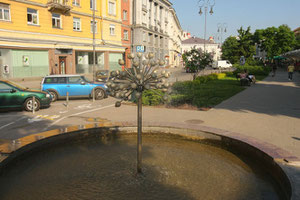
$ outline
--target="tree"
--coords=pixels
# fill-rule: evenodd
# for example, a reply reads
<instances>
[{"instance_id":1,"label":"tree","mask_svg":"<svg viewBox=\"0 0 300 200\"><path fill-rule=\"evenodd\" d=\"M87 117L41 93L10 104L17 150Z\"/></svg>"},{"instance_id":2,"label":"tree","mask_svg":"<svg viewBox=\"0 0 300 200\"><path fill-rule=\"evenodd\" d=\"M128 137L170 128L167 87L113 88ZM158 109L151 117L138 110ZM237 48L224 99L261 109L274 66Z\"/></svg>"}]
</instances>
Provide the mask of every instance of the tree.
<instances>
[{"instance_id":1,"label":"tree","mask_svg":"<svg viewBox=\"0 0 300 200\"><path fill-rule=\"evenodd\" d=\"M275 27L269 27L265 29L256 30L254 34L253 41L258 44L259 44L261 49L265 51L267 53L267 57L272 58L275 56L277 56L287 52L293 50L297 44L296 45L296 41L294 33L287 25L282 25L277 28Z\"/></svg>"},{"instance_id":2,"label":"tree","mask_svg":"<svg viewBox=\"0 0 300 200\"><path fill-rule=\"evenodd\" d=\"M224 42L222 46L222 59L224 60L228 60L232 63L237 63L239 60L238 41L235 37L229 36Z\"/></svg>"},{"instance_id":3,"label":"tree","mask_svg":"<svg viewBox=\"0 0 300 200\"><path fill-rule=\"evenodd\" d=\"M255 52L255 46L253 40L253 36L250 31L250 27L248 27L245 31L242 27L236 31L240 34L236 37L230 37L226 39L222 46L222 59L228 60L233 63L238 63L241 56L244 56L246 60L252 59L253 56Z\"/></svg>"},{"instance_id":4,"label":"tree","mask_svg":"<svg viewBox=\"0 0 300 200\"><path fill-rule=\"evenodd\" d=\"M193 79L194 81L198 74L201 70L202 70L207 66L212 63L212 56L210 53L204 52L203 53L202 49L197 49L194 47L189 51L185 52L183 55L183 61L185 65L185 69L188 71L193 73Z\"/></svg>"},{"instance_id":5,"label":"tree","mask_svg":"<svg viewBox=\"0 0 300 200\"><path fill-rule=\"evenodd\" d=\"M295 45L294 50L299 49L300 49L300 34L298 34L297 36L296 34L296 39L295 37L296 41Z\"/></svg>"}]
</instances>

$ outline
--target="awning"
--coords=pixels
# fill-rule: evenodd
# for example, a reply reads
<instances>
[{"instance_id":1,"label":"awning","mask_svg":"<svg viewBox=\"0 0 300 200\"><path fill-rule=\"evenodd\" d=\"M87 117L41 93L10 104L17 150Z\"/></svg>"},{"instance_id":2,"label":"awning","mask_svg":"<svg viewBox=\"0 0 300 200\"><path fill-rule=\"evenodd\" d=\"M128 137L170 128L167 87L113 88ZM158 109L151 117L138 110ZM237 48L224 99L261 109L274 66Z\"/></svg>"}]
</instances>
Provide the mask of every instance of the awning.
<instances>
[{"instance_id":1,"label":"awning","mask_svg":"<svg viewBox=\"0 0 300 200\"><path fill-rule=\"evenodd\" d=\"M282 56L287 58L296 60L300 60L300 49L292 51L291 51L284 54Z\"/></svg>"}]
</instances>

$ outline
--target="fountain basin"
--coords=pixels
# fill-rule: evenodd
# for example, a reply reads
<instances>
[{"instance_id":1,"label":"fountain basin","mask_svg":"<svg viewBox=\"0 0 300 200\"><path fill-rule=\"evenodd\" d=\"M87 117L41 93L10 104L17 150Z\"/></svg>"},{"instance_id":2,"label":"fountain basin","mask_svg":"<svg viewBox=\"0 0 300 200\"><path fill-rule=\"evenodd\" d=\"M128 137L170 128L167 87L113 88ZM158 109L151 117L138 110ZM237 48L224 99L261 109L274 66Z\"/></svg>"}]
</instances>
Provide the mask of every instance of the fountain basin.
<instances>
[{"instance_id":1,"label":"fountain basin","mask_svg":"<svg viewBox=\"0 0 300 200\"><path fill-rule=\"evenodd\" d=\"M286 175L276 163L264 153L237 140L195 130L177 129L179 128L149 127L143 129L143 175L136 174L136 127L108 127L77 130L66 130L59 134L55 134L50 137L33 137L37 140L13 151L8 158L1 163L0 190L0 199L289 199L291 195L291 185ZM20 140L18 144L22 146L26 140Z\"/></svg>"}]
</instances>

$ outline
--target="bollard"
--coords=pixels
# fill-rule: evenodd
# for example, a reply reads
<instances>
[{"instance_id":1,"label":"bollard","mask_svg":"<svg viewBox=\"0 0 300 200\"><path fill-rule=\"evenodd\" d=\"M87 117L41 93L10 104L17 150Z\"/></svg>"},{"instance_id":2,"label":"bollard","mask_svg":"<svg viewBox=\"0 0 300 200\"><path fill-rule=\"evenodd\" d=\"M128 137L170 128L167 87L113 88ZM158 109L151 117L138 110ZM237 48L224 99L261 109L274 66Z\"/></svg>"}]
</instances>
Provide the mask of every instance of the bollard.
<instances>
[{"instance_id":1,"label":"bollard","mask_svg":"<svg viewBox=\"0 0 300 200\"><path fill-rule=\"evenodd\" d=\"M66 101L66 106L68 109L69 105L69 92L67 92Z\"/></svg>"},{"instance_id":2,"label":"bollard","mask_svg":"<svg viewBox=\"0 0 300 200\"><path fill-rule=\"evenodd\" d=\"M95 100L95 88L92 89L93 103Z\"/></svg>"},{"instance_id":3,"label":"bollard","mask_svg":"<svg viewBox=\"0 0 300 200\"><path fill-rule=\"evenodd\" d=\"M35 101L35 96L33 96L32 101L32 113L35 114L35 105L36 99Z\"/></svg>"}]
</instances>

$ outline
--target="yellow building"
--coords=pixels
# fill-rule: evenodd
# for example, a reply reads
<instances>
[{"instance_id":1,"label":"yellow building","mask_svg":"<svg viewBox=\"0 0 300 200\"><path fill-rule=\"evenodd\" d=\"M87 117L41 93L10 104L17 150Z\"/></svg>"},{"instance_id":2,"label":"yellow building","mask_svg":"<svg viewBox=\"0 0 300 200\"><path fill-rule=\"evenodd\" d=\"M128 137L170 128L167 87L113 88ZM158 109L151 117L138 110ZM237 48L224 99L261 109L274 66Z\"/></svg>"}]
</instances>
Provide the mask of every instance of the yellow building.
<instances>
[{"instance_id":1,"label":"yellow building","mask_svg":"<svg viewBox=\"0 0 300 200\"><path fill-rule=\"evenodd\" d=\"M1 77L38 77L50 74L78 73L89 74L98 69L115 69L119 67L117 63L125 49L122 45L121 38L121 0L97 0L93 3L94 0L0 0L0 69ZM96 65L94 69L93 65L93 5L95 3L95 35ZM9 72L3 70L3 66L9 66Z\"/></svg>"}]
</instances>

